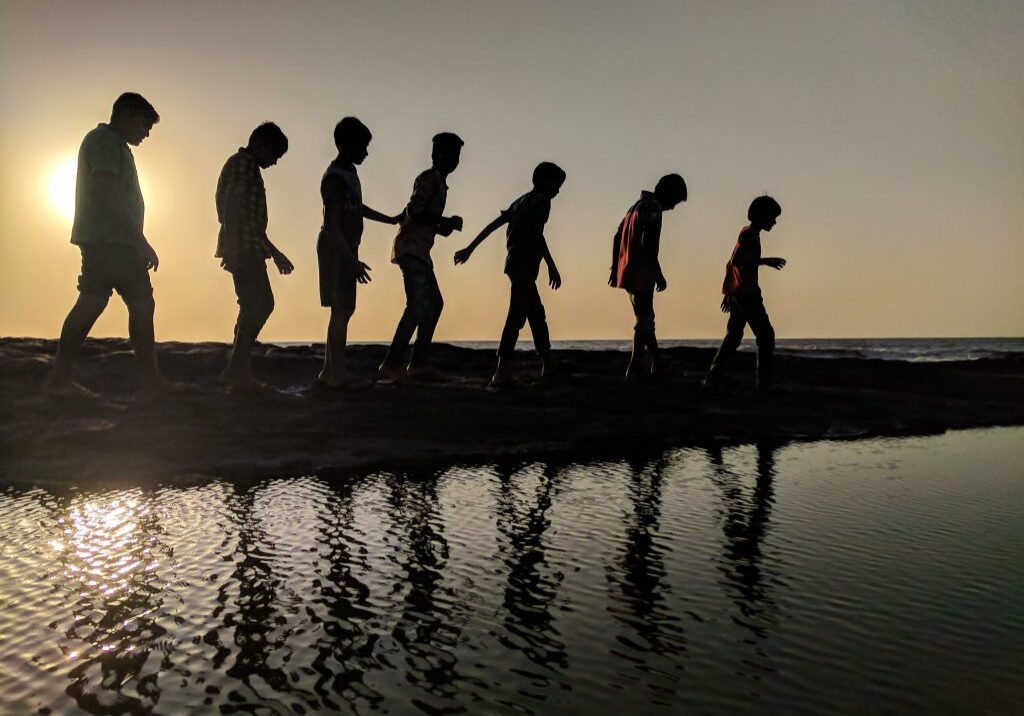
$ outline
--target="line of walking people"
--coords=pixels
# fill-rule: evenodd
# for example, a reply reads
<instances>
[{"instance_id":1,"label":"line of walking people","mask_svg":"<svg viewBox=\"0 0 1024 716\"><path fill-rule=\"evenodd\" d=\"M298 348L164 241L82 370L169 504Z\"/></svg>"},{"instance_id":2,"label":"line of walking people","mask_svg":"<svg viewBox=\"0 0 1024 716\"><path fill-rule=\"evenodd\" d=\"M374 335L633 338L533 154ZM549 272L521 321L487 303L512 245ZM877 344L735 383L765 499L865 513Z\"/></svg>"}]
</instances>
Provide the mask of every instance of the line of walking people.
<instances>
[{"instance_id":1,"label":"line of walking people","mask_svg":"<svg viewBox=\"0 0 1024 716\"><path fill-rule=\"evenodd\" d=\"M372 208L364 201L357 168L367 157L372 134L356 117L344 117L333 130L338 156L328 164L320 184L324 220L317 239L320 304L330 310L324 363L313 385L329 389L350 388L365 380L351 376L346 367L347 326L356 308L357 286L370 282L370 268L358 258L365 219L398 226L391 257L402 273L407 303L379 371L379 380L438 377L430 361L431 343L444 304L430 253L437 235L448 236L464 227L462 217L445 215L448 176L459 166L463 139L447 131L432 137L431 166L416 177L407 206L394 216ZM153 106L138 93L124 93L115 101L109 123L101 123L84 137L78 156L75 215L70 241L81 249L82 269L78 281L79 297L63 324L56 358L45 389L53 395L85 395L91 393L72 379L72 367L85 339L115 290L128 307L130 335L146 393L160 393L169 387L157 368L153 326L154 301L149 271L158 269L159 257L144 235L144 202L130 146L139 146L160 118ZM220 227L215 255L232 277L239 307L230 357L222 378L232 389L243 391L262 387L251 375L251 353L275 305L267 271L268 259L285 275L295 266L267 236L267 202L261 171L275 165L288 150L288 138L276 124L267 121L253 130L248 140L224 164L216 188L216 206ZM549 285L558 290L562 281L544 234L552 203L566 179L565 170L546 160L534 169L531 189L516 199L454 256L455 265L466 264L482 241L504 225L507 249L504 271L510 282L510 300L491 383L498 386L510 383L510 364L520 331L529 323L544 377L554 369L545 310L537 288L541 262L546 265ZM635 316L633 347L625 375L626 380L663 373L655 330L654 295L668 286L658 258L663 214L687 199L686 181L675 173L665 175L629 208L614 234L609 285L626 290ZM745 326L750 324L758 343L758 388L770 387L774 333L758 288L758 266L782 269L785 259L761 256L760 232L772 230L782 209L770 196L756 197L726 267L721 308L729 315L726 336L702 383L711 389L720 386L725 364L740 344Z\"/></svg>"}]
</instances>

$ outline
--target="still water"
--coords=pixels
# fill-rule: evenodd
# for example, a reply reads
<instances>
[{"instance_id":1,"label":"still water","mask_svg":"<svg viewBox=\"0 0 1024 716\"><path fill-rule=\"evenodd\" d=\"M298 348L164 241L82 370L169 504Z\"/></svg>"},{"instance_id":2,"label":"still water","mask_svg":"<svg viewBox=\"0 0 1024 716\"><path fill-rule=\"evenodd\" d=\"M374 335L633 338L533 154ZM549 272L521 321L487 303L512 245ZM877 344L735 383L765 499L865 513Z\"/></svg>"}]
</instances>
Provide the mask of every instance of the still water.
<instances>
[{"instance_id":1,"label":"still water","mask_svg":"<svg viewBox=\"0 0 1024 716\"><path fill-rule=\"evenodd\" d=\"M8 487L0 491L0 711L14 713L381 713L404 714L1020 713L1024 692L1024 427L960 432L937 437L673 450L600 463L537 461L332 479L305 477L246 484L206 481L187 487L54 491Z\"/></svg>"}]
</instances>

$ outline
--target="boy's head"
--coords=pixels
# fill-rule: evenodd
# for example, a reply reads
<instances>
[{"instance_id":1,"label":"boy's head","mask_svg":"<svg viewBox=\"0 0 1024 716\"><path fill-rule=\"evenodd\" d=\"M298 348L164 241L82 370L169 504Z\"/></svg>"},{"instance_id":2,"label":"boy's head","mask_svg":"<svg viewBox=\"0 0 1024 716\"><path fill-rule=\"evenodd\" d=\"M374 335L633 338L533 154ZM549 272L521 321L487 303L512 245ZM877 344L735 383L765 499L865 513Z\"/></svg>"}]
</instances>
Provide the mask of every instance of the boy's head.
<instances>
[{"instance_id":1,"label":"boy's head","mask_svg":"<svg viewBox=\"0 0 1024 716\"><path fill-rule=\"evenodd\" d=\"M279 126L272 122L264 122L254 129L249 138L247 148L256 160L259 166L264 169L274 165L288 151L288 139Z\"/></svg>"},{"instance_id":2,"label":"boy's head","mask_svg":"<svg viewBox=\"0 0 1024 716\"><path fill-rule=\"evenodd\" d=\"M461 149L464 144L463 140L456 134L449 132L442 132L432 137L432 163L434 168L446 174L453 172L459 165L461 153Z\"/></svg>"},{"instance_id":3,"label":"boy's head","mask_svg":"<svg viewBox=\"0 0 1024 716\"><path fill-rule=\"evenodd\" d=\"M550 162L541 162L534 170L532 179L534 188L550 198L554 198L558 193L566 178L566 172L555 164Z\"/></svg>"},{"instance_id":4,"label":"boy's head","mask_svg":"<svg viewBox=\"0 0 1024 716\"><path fill-rule=\"evenodd\" d=\"M781 213L781 207L775 199L767 195L763 195L756 198L752 201L748 209L747 215L751 225L766 231L771 231Z\"/></svg>"},{"instance_id":5,"label":"boy's head","mask_svg":"<svg viewBox=\"0 0 1024 716\"><path fill-rule=\"evenodd\" d=\"M126 142L137 147L148 136L153 125L159 121L159 116L154 107L143 97L139 93L127 92L120 95L115 101L112 108L110 124L124 136Z\"/></svg>"},{"instance_id":6,"label":"boy's head","mask_svg":"<svg viewBox=\"0 0 1024 716\"><path fill-rule=\"evenodd\" d=\"M687 188L684 179L678 174L672 174L664 175L658 182L654 191L655 196L661 205L663 210L670 210L674 208L681 202L686 201L687 197Z\"/></svg>"},{"instance_id":7,"label":"boy's head","mask_svg":"<svg viewBox=\"0 0 1024 716\"><path fill-rule=\"evenodd\" d=\"M356 165L361 164L368 154L368 146L372 138L370 130L358 119L354 117L344 117L336 126L334 130L334 140L340 156L344 159Z\"/></svg>"}]
</instances>

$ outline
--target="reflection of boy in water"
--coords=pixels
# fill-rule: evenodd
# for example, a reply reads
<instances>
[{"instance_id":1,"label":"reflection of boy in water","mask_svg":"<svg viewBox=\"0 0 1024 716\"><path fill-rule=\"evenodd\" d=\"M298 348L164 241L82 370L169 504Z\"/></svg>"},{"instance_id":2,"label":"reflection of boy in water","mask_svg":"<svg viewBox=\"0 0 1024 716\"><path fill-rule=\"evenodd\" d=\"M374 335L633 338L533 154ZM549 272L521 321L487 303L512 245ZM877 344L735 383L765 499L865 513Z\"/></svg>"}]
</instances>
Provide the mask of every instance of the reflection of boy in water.
<instances>
[{"instance_id":1,"label":"reflection of boy in water","mask_svg":"<svg viewBox=\"0 0 1024 716\"><path fill-rule=\"evenodd\" d=\"M507 223L507 254L505 269L511 284L510 303L499 346L497 366L491 381L493 385L503 385L509 382L508 369L520 331L528 320L536 349L542 361L542 376L549 375L551 368L549 332L544 308L536 286L541 260L547 264L550 286L557 290L561 284L561 278L548 248L544 234L544 227L549 217L551 201L559 192L566 178L564 170L550 162L542 162L535 169L533 175L533 189L517 199L493 221L465 248L455 253L455 264L465 263L479 244L496 229Z\"/></svg>"},{"instance_id":2,"label":"reflection of boy in water","mask_svg":"<svg viewBox=\"0 0 1024 716\"><path fill-rule=\"evenodd\" d=\"M724 295L721 305L722 311L729 314L726 335L703 383L709 387L718 387L725 365L741 343L745 326L749 323L757 342L757 387L763 390L770 387L772 380L772 368L775 334L764 305L758 281L758 267L763 264L780 271L786 264L786 259L771 257L761 258L760 231L770 232L781 214L781 206L770 196L760 196L749 205L748 216L750 224L741 230L727 267L722 291Z\"/></svg>"},{"instance_id":3,"label":"reflection of boy in water","mask_svg":"<svg viewBox=\"0 0 1024 716\"><path fill-rule=\"evenodd\" d=\"M683 178L677 174L669 174L659 180L653 192L643 191L639 200L630 207L618 228L614 237L611 274L608 282L610 286L625 289L628 293L635 317L633 347L625 378L632 381L640 375L642 358L645 350L649 353L651 360L650 374L659 374L658 346L655 332L654 291L665 291L667 284L658 259L663 212L672 209L687 198L687 189Z\"/></svg>"},{"instance_id":4,"label":"reflection of boy in water","mask_svg":"<svg viewBox=\"0 0 1024 716\"><path fill-rule=\"evenodd\" d=\"M140 370L144 393L155 394L167 387L157 368L153 325L154 301L148 270L157 270L159 259L143 232L144 201L133 156L129 146L139 146L160 118L151 104L138 93L124 93L114 102L109 124L101 123L83 138L78 157L75 210L71 241L81 249L82 267L78 283L79 297L63 324L54 365L45 387L49 394L67 396L91 396L92 392L72 381L71 371L82 344L115 290L126 304L129 316L129 334Z\"/></svg>"}]
</instances>

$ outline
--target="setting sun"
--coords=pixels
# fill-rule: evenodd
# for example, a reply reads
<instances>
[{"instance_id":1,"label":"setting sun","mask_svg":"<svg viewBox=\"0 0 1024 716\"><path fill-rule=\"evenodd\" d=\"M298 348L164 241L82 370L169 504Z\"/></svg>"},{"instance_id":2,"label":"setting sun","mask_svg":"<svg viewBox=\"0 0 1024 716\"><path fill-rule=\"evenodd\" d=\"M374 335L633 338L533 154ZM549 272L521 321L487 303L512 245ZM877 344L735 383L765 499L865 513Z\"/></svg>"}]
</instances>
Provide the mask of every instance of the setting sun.
<instances>
[{"instance_id":1,"label":"setting sun","mask_svg":"<svg viewBox=\"0 0 1024 716\"><path fill-rule=\"evenodd\" d=\"M47 190L50 203L54 210L65 220L70 223L74 220L75 204L75 192L77 160L74 156L60 162L50 173L47 182Z\"/></svg>"}]
</instances>

